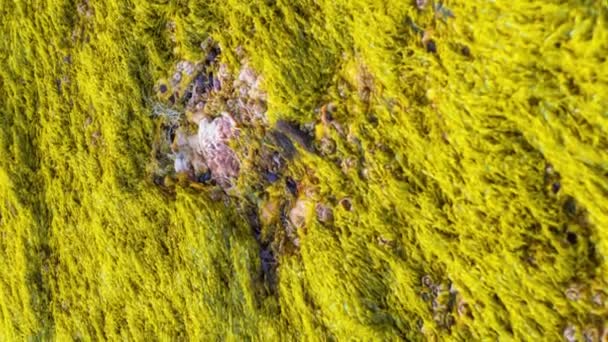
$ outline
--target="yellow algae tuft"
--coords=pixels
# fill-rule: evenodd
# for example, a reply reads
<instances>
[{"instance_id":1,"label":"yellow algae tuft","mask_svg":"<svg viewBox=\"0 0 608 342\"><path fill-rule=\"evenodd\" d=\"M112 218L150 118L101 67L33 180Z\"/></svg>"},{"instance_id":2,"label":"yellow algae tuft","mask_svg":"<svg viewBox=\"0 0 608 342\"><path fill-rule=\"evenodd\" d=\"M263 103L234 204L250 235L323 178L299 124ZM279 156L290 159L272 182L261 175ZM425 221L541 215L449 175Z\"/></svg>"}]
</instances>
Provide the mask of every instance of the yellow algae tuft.
<instances>
[{"instance_id":1,"label":"yellow algae tuft","mask_svg":"<svg viewBox=\"0 0 608 342\"><path fill-rule=\"evenodd\" d=\"M371 0L217 1L0 1L0 299L0 340L351 340L595 340L607 337L608 171L608 8L605 1L375 1ZM191 170L175 175L176 132L196 138L200 121L213 122L224 113L237 121L238 136L222 145L239 159L239 172L226 172L232 187L229 192L214 182L202 160ZM197 97L192 84L206 88L213 97Z\"/></svg>"}]
</instances>

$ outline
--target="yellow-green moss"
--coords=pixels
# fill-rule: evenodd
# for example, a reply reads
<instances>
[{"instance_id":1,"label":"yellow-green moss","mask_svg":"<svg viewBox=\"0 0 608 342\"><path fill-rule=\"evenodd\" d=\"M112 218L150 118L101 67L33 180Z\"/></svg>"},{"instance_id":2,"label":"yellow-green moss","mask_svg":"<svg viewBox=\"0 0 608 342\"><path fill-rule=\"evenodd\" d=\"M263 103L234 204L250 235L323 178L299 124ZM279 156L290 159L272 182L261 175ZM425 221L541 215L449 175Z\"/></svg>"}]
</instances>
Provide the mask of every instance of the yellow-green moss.
<instances>
[{"instance_id":1,"label":"yellow-green moss","mask_svg":"<svg viewBox=\"0 0 608 342\"><path fill-rule=\"evenodd\" d=\"M608 313L605 299L599 305L592 300L606 295L608 242L608 12L606 1L444 1L455 17L435 17L432 4L420 12L412 1L335 0L261 1L14 1L0 0L0 274L0 340L65 339L312 340L422 340L559 340L570 324L579 338L593 327L601 333ZM319 198L334 206L332 225L314 221L300 231L300 250L278 256L278 291L264 291L258 247L237 198L229 204L211 201L207 193L179 187L173 196L152 184L149 172L155 125L151 113L156 81L166 76L178 59L203 59L200 45L209 35L221 44L223 61L237 69L236 47L241 46L256 71L264 77L271 123L283 118L306 123L318 119L318 107L333 102L335 119L341 128L325 130L338 146L334 157L323 157L302 151L288 168L297 180L312 172L319 181ZM421 279L427 274L442 287L437 302L453 295L471 314L435 313ZM560 188L555 195L545 173L548 164L559 176ZM355 156L354 168L343 171L339 160ZM350 212L337 203L345 196L353 202ZM427 52L422 40L436 43L436 53ZM441 328L451 314L454 318L452 329Z\"/></svg>"}]
</instances>

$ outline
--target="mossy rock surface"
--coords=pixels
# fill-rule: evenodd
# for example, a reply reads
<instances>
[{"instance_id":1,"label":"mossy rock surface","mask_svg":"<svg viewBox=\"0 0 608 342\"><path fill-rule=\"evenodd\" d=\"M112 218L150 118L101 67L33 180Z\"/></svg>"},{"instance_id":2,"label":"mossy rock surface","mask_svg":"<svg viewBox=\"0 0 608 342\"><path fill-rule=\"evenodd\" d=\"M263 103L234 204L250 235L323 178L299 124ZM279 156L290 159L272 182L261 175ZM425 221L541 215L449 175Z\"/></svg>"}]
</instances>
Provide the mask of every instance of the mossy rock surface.
<instances>
[{"instance_id":1,"label":"mossy rock surface","mask_svg":"<svg viewBox=\"0 0 608 342\"><path fill-rule=\"evenodd\" d=\"M596 340L608 338L608 268L608 6L605 1L377 1L373 0L215 1L0 1L0 295L0 340L277 340ZM170 175L155 153L169 153L154 108L181 84L170 85L178 61L204 62L214 57L235 76L245 63L263 78L265 125L242 130L240 144L261 149L260 160L282 149L270 130L289 122L285 135L295 150L272 175L264 174L270 166L241 159L244 172L232 191Z\"/></svg>"}]
</instances>

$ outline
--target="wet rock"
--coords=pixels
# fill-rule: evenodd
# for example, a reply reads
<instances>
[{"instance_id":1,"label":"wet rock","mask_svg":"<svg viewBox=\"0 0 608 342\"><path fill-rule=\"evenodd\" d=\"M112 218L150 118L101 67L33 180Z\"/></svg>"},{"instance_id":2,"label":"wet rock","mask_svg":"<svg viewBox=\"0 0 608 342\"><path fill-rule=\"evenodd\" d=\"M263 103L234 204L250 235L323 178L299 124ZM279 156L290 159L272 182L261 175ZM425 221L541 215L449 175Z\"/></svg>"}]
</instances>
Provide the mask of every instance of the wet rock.
<instances>
[{"instance_id":1,"label":"wet rock","mask_svg":"<svg viewBox=\"0 0 608 342\"><path fill-rule=\"evenodd\" d=\"M209 78L205 74L201 73L195 79L193 83L194 84L194 88L193 88L195 93L201 94L209 91L211 87L211 83Z\"/></svg>"},{"instance_id":2,"label":"wet rock","mask_svg":"<svg viewBox=\"0 0 608 342\"><path fill-rule=\"evenodd\" d=\"M260 250L260 258L264 280L270 284L268 285L274 286L275 280L275 271L277 263L274 254L269 246L263 246Z\"/></svg>"},{"instance_id":3,"label":"wet rock","mask_svg":"<svg viewBox=\"0 0 608 342\"><path fill-rule=\"evenodd\" d=\"M298 128L297 124L288 122L283 120L279 120L276 124L277 130L281 132L297 143L302 147L310 152L314 151L313 144L313 139L310 135L303 131Z\"/></svg>"},{"instance_id":4,"label":"wet rock","mask_svg":"<svg viewBox=\"0 0 608 342\"><path fill-rule=\"evenodd\" d=\"M189 61L181 61L177 63L176 69L178 72L186 74L187 76L191 76L193 75L195 70L195 64Z\"/></svg>"},{"instance_id":5,"label":"wet rock","mask_svg":"<svg viewBox=\"0 0 608 342\"><path fill-rule=\"evenodd\" d=\"M271 135L274 139L277 145L279 146L283 153L282 153L286 159L293 159L297 152L297 151L291 140L287 136L281 132L277 131L272 131Z\"/></svg>"},{"instance_id":6,"label":"wet rock","mask_svg":"<svg viewBox=\"0 0 608 342\"><path fill-rule=\"evenodd\" d=\"M278 153L276 152L272 154L271 158L272 166L274 169L275 170L280 170L285 166L286 162L285 159Z\"/></svg>"},{"instance_id":7,"label":"wet rock","mask_svg":"<svg viewBox=\"0 0 608 342\"><path fill-rule=\"evenodd\" d=\"M272 184L272 183L276 183L274 182L278 181L279 177L278 175L272 172L266 172L265 171L264 176L266 180L267 181Z\"/></svg>"},{"instance_id":8,"label":"wet rock","mask_svg":"<svg viewBox=\"0 0 608 342\"><path fill-rule=\"evenodd\" d=\"M180 152L176 154L174 164L174 168L176 173L187 172L190 170L190 163L185 153L181 152Z\"/></svg>"},{"instance_id":9,"label":"wet rock","mask_svg":"<svg viewBox=\"0 0 608 342\"><path fill-rule=\"evenodd\" d=\"M212 171L212 173L217 181L227 185L229 188L229 180L237 178L239 173L239 163L235 153L226 145L222 144L206 151L205 157L207 164Z\"/></svg>"},{"instance_id":10,"label":"wet rock","mask_svg":"<svg viewBox=\"0 0 608 342\"><path fill-rule=\"evenodd\" d=\"M189 143L189 138L184 128L180 127L177 127L179 128L173 130L172 138L171 140L172 146L172 150L175 152L181 148L182 148L186 147Z\"/></svg>"},{"instance_id":11,"label":"wet rock","mask_svg":"<svg viewBox=\"0 0 608 342\"><path fill-rule=\"evenodd\" d=\"M197 151L205 160L215 180L224 186L229 186L229 180L238 177L240 169L240 163L234 151L228 146L228 142L236 136L236 123L228 114L224 113L223 115L212 120L204 119L199 122L199 128L196 145Z\"/></svg>"},{"instance_id":12,"label":"wet rock","mask_svg":"<svg viewBox=\"0 0 608 342\"><path fill-rule=\"evenodd\" d=\"M212 87L213 91L219 92L221 90L222 86L222 84L219 78L218 79L217 77L212 79Z\"/></svg>"},{"instance_id":13,"label":"wet rock","mask_svg":"<svg viewBox=\"0 0 608 342\"><path fill-rule=\"evenodd\" d=\"M254 117L261 120L265 120L265 114L267 111L267 105L264 101L258 100L257 101L253 101L252 105L250 105L252 113L253 113Z\"/></svg>"},{"instance_id":14,"label":"wet rock","mask_svg":"<svg viewBox=\"0 0 608 342\"><path fill-rule=\"evenodd\" d=\"M207 170L207 171L201 174L197 177L197 181L200 183L207 184L212 180L212 175L210 170Z\"/></svg>"},{"instance_id":15,"label":"wet rock","mask_svg":"<svg viewBox=\"0 0 608 342\"><path fill-rule=\"evenodd\" d=\"M262 90L260 85L262 81L262 77L255 73L253 69L246 64L245 63L240 70L237 78L234 83L234 88L238 90L238 92L242 98L249 98L247 99L266 101L266 94Z\"/></svg>"},{"instance_id":16,"label":"wet rock","mask_svg":"<svg viewBox=\"0 0 608 342\"><path fill-rule=\"evenodd\" d=\"M188 90L186 90L186 92L184 94L183 101L184 103L188 103L192 98L193 94L192 91Z\"/></svg>"},{"instance_id":17,"label":"wet rock","mask_svg":"<svg viewBox=\"0 0 608 342\"><path fill-rule=\"evenodd\" d=\"M257 76L253 70L249 67L246 64L241 70L238 77L238 81L250 87L252 87L256 84L257 80Z\"/></svg>"},{"instance_id":18,"label":"wet rock","mask_svg":"<svg viewBox=\"0 0 608 342\"><path fill-rule=\"evenodd\" d=\"M213 90L214 90L214 84L216 81L216 76L213 72L209 72L206 76L208 81L208 90L209 92Z\"/></svg>"},{"instance_id":19,"label":"wet rock","mask_svg":"<svg viewBox=\"0 0 608 342\"><path fill-rule=\"evenodd\" d=\"M298 188L297 184L294 179L290 177L286 177L285 183L286 185L287 190L294 196L297 196L298 194Z\"/></svg>"},{"instance_id":20,"label":"wet rock","mask_svg":"<svg viewBox=\"0 0 608 342\"><path fill-rule=\"evenodd\" d=\"M220 55L221 51L218 46L213 46L209 51L206 56L205 61L207 65L209 65L213 63L217 58Z\"/></svg>"},{"instance_id":21,"label":"wet rock","mask_svg":"<svg viewBox=\"0 0 608 342\"><path fill-rule=\"evenodd\" d=\"M214 147L214 145L226 143L232 138L236 136L236 124L232 118L227 113L223 113L222 115L212 120L204 119L199 125L198 138L202 154L205 154L205 149Z\"/></svg>"},{"instance_id":22,"label":"wet rock","mask_svg":"<svg viewBox=\"0 0 608 342\"><path fill-rule=\"evenodd\" d=\"M244 209L244 213L250 228L253 233L256 240L259 244L262 240L262 227L260 219L258 213L253 206L249 206Z\"/></svg>"}]
</instances>

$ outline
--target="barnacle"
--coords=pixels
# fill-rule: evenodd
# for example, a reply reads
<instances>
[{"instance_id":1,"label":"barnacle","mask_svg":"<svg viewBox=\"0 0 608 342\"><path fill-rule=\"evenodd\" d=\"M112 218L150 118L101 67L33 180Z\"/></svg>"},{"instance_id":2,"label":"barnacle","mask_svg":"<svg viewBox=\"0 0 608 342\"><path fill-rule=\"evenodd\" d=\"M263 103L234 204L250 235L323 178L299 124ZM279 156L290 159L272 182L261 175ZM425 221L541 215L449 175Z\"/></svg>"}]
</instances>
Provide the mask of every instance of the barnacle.
<instances>
[{"instance_id":1,"label":"barnacle","mask_svg":"<svg viewBox=\"0 0 608 342\"><path fill-rule=\"evenodd\" d=\"M333 221L333 213L332 209L328 206L324 204L318 202L315 208L317 218L320 222L327 223Z\"/></svg>"},{"instance_id":2,"label":"barnacle","mask_svg":"<svg viewBox=\"0 0 608 342\"><path fill-rule=\"evenodd\" d=\"M565 295L569 300L573 301L577 301L581 299L582 293L582 289L580 285L575 284L571 286L565 291Z\"/></svg>"},{"instance_id":3,"label":"barnacle","mask_svg":"<svg viewBox=\"0 0 608 342\"><path fill-rule=\"evenodd\" d=\"M421 281L422 285L428 288L431 288L433 285L434 284L432 279L430 275L424 275L421 279Z\"/></svg>"},{"instance_id":4,"label":"barnacle","mask_svg":"<svg viewBox=\"0 0 608 342\"><path fill-rule=\"evenodd\" d=\"M563 336L566 341L570 342L574 342L577 340L576 337L576 328L574 325L568 324L564 330L563 332Z\"/></svg>"}]
</instances>

